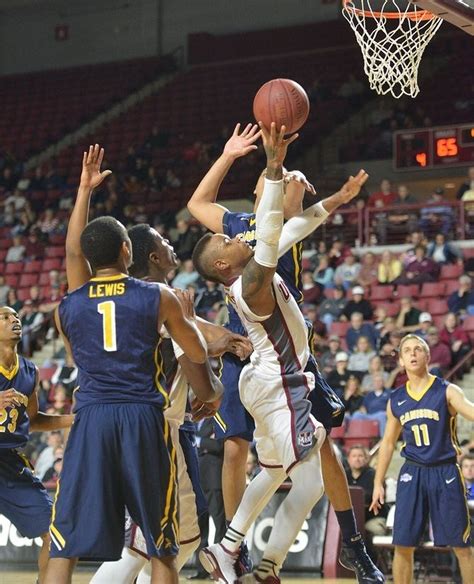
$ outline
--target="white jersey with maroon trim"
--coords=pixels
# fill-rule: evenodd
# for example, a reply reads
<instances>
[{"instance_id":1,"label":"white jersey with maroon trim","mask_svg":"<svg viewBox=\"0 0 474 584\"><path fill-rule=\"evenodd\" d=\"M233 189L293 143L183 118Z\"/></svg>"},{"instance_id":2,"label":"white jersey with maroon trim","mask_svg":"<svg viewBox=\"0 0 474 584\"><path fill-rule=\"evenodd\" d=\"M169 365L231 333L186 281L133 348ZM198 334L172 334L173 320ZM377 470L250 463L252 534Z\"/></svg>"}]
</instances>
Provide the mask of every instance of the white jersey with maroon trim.
<instances>
[{"instance_id":1,"label":"white jersey with maroon trim","mask_svg":"<svg viewBox=\"0 0 474 584\"><path fill-rule=\"evenodd\" d=\"M242 296L242 277L238 278L230 288L229 299L238 313L253 345L254 350L250 358L254 369L259 375L271 377L277 375L285 376L304 372L309 356L307 328L302 314L297 303L280 276L275 274L272 283L276 304L272 315L262 316L255 315L248 306Z\"/></svg>"}]
</instances>

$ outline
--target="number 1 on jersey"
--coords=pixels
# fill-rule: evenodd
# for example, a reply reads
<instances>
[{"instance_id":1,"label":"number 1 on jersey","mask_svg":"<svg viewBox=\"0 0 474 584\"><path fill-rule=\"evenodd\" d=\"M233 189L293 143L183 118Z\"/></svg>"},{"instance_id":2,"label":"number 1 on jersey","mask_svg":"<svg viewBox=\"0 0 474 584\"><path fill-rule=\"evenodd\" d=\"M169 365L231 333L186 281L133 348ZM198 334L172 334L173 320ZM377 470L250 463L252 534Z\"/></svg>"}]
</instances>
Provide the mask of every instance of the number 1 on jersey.
<instances>
[{"instance_id":1,"label":"number 1 on jersey","mask_svg":"<svg viewBox=\"0 0 474 584\"><path fill-rule=\"evenodd\" d=\"M102 315L103 333L103 338L104 350L110 352L117 351L116 329L115 308L115 303L112 301L106 301L98 304L97 309L98 313Z\"/></svg>"},{"instance_id":2,"label":"number 1 on jersey","mask_svg":"<svg viewBox=\"0 0 474 584\"><path fill-rule=\"evenodd\" d=\"M420 425L414 425L411 429L414 434L415 442L416 446L420 447L423 446L430 446L430 441L427 424L422 424Z\"/></svg>"}]
</instances>

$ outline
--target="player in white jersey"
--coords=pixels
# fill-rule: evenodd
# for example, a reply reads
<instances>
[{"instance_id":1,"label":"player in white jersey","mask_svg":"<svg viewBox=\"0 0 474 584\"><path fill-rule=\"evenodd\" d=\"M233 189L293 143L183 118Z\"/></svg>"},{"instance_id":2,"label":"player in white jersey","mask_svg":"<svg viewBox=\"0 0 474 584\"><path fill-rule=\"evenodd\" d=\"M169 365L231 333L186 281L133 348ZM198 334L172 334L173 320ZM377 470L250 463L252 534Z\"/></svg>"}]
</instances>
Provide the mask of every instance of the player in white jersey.
<instances>
[{"instance_id":1,"label":"player in white jersey","mask_svg":"<svg viewBox=\"0 0 474 584\"><path fill-rule=\"evenodd\" d=\"M163 366L170 393L171 406L163 413L169 424L177 457L180 537L180 549L176 560L178 572L198 547L200 537L194 489L189 476L178 434L179 428L184 420L188 395L188 380L198 398L204 397L204 401L215 400L216 396L222 389L220 382L211 374L215 386L209 387L208 378L209 363L196 367L186 356L177 344L166 338L161 343L167 346L161 352L164 361ZM82 256L78 244L81 233L87 223L88 205L93 190L110 172L99 170L104 152L97 145L84 154L81 181L75 206L68 227L66 246L66 266L70 291L82 285L89 269ZM136 226L129 231L133 252L134 262L130 269L130 274L135 277L159 283L166 283L166 276L177 264L176 254L170 244L148 225L143 224ZM139 529L131 525L127 545L124 549L120 560L103 564L90 582L94 584L132 584L143 566L147 566L146 548ZM198 325L208 344L208 355L220 355L227 350L245 359L252 348L248 339L201 320ZM140 584L150 581L151 572L144 568L137 578ZM187 316L192 317L187 300L180 298L187 309Z\"/></svg>"},{"instance_id":2,"label":"player in white jersey","mask_svg":"<svg viewBox=\"0 0 474 584\"><path fill-rule=\"evenodd\" d=\"M250 364L245 367L240 377L239 390L242 401L255 421L257 450L263 469L249 485L222 542L201 550L200 560L212 577L223 584L231 584L236 580L235 561L240 544L250 526L287 476L291 477L292 489L275 516L274 526L262 559L254 575L257 582L276 584L280 582L279 572L287 554L304 520L323 492L319 450L325 436L324 428L310 415L311 405L306 398L314 382L312 374L303 372L309 356L306 326L296 302L281 279L275 272L279 256L323 222L331 211L355 197L367 179L367 174L361 170L356 178L351 178L338 193L306 210L301 216L293 218L283 228L283 190L282 167L288 146L297 136L284 140L284 126L278 135L273 123L270 133L260 124L267 158L267 170L263 195L256 214L256 253L241 239L218 234L204 236L195 247L193 261L196 268L205 278L230 286L230 295L254 346Z\"/></svg>"}]
</instances>

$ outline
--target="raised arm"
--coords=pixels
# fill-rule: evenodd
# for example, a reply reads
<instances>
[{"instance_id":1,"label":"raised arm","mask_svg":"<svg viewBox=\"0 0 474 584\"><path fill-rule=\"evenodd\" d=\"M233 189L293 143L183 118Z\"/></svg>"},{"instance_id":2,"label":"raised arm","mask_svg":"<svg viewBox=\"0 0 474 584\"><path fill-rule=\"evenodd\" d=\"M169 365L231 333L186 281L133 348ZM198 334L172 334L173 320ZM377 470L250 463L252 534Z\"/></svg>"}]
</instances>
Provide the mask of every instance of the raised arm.
<instances>
[{"instance_id":1,"label":"raised arm","mask_svg":"<svg viewBox=\"0 0 474 584\"><path fill-rule=\"evenodd\" d=\"M289 144L297 138L297 133L287 139L283 138L286 129L283 125L278 133L274 122L269 131L261 124L262 137L267 159L266 176L264 180L264 190L256 214L256 241L255 254L246 265L242 275L242 297L252 312L259 316L266 316L272 313L275 305L275 301L271 284L275 273L278 261L278 246L283 226L283 164Z\"/></svg>"},{"instance_id":2,"label":"raised arm","mask_svg":"<svg viewBox=\"0 0 474 584\"><path fill-rule=\"evenodd\" d=\"M66 269L69 292L87 283L91 275L91 270L81 251L80 242L81 235L88 222L90 200L93 190L99 186L107 176L111 174L110 170L100 171L104 155L104 149L97 144L94 146L90 146L88 152L84 152L83 156L82 171L76 201L68 225L66 241Z\"/></svg>"},{"instance_id":3,"label":"raised arm","mask_svg":"<svg viewBox=\"0 0 474 584\"><path fill-rule=\"evenodd\" d=\"M459 414L471 422L474 421L474 403L469 400L461 388L454 384L450 384L447 389L447 399L451 413L455 414Z\"/></svg>"},{"instance_id":4,"label":"raised arm","mask_svg":"<svg viewBox=\"0 0 474 584\"><path fill-rule=\"evenodd\" d=\"M215 202L222 182L236 159L245 155L258 148L255 143L259 136L258 126L249 124L240 134L240 124L237 124L231 137L226 144L222 154L216 161L198 185L187 205L189 212L204 226L215 233L223 233L222 219L227 209Z\"/></svg>"},{"instance_id":5,"label":"raised arm","mask_svg":"<svg viewBox=\"0 0 474 584\"><path fill-rule=\"evenodd\" d=\"M280 239L279 250L278 256L280 257L289 250L292 246L308 236L324 222L331 213L341 206L348 203L359 194L360 190L367 180L369 175L361 169L355 177L351 176L341 189L329 197L306 209L301 215L293 217L284 225Z\"/></svg>"},{"instance_id":6,"label":"raised arm","mask_svg":"<svg viewBox=\"0 0 474 584\"><path fill-rule=\"evenodd\" d=\"M385 495L383 487L387 470L390 464L396 444L402 428L400 422L393 414L391 409L390 402L387 403L387 423L381 445L379 451L378 459L374 481L374 487L372 501L369 510L374 512L376 516L384 503Z\"/></svg>"},{"instance_id":7,"label":"raised arm","mask_svg":"<svg viewBox=\"0 0 474 584\"><path fill-rule=\"evenodd\" d=\"M27 409L27 413L30 420L30 431L51 431L69 428L73 422L74 418L74 415L47 414L39 411L38 400L39 377L39 373L37 369L36 376L36 387L29 399Z\"/></svg>"}]
</instances>

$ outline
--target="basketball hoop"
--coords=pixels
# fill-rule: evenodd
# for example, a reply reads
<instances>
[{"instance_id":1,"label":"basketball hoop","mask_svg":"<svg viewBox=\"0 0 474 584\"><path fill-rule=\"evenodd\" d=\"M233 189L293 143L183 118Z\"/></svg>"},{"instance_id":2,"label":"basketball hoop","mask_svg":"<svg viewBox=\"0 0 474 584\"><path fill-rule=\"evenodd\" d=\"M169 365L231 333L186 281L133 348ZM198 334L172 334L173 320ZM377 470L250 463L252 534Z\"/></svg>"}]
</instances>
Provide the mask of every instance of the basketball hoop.
<instances>
[{"instance_id":1,"label":"basketball hoop","mask_svg":"<svg viewBox=\"0 0 474 584\"><path fill-rule=\"evenodd\" d=\"M426 10L420 9L406 0L342 0L343 4L342 12L354 31L363 55L365 72L369 80L370 87L382 96L391 93L393 97L399 98L405 95L415 97L419 92L417 77L419 64L426 47L438 29L443 20ZM405 8L399 7L397 2L407 4Z\"/></svg>"}]
</instances>

